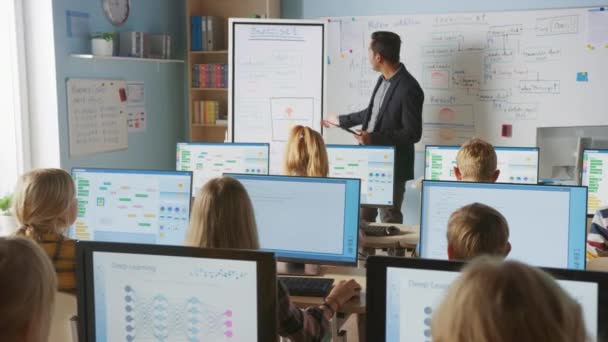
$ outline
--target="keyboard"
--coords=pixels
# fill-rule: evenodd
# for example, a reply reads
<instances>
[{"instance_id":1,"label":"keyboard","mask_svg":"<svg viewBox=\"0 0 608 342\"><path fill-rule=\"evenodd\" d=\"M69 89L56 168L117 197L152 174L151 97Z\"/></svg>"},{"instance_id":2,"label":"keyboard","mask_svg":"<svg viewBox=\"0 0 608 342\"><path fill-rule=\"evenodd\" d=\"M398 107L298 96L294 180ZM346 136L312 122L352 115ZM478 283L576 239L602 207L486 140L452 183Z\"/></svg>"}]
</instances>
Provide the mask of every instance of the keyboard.
<instances>
[{"instance_id":1,"label":"keyboard","mask_svg":"<svg viewBox=\"0 0 608 342\"><path fill-rule=\"evenodd\" d=\"M328 278L297 277L278 277L289 291L289 295L299 296L324 297L328 295L334 283L334 279Z\"/></svg>"},{"instance_id":2,"label":"keyboard","mask_svg":"<svg viewBox=\"0 0 608 342\"><path fill-rule=\"evenodd\" d=\"M366 234L364 235L373 236L389 236L398 235L400 232L398 228L393 226L377 225L366 225L361 227L361 230Z\"/></svg>"}]
</instances>

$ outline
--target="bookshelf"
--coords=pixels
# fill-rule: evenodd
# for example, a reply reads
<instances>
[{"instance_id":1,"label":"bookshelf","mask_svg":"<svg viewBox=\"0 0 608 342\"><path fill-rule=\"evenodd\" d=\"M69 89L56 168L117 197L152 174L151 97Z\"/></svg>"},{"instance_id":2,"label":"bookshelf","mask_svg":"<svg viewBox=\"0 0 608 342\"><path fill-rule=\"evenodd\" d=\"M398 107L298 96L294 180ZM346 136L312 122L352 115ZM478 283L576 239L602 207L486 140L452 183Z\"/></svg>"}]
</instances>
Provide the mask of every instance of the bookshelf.
<instances>
[{"instance_id":1,"label":"bookshelf","mask_svg":"<svg viewBox=\"0 0 608 342\"><path fill-rule=\"evenodd\" d=\"M110 56L97 56L90 54L71 54L70 56L73 58L85 59L96 60L105 60L124 61L141 62L164 63L184 63L184 60L172 59L167 59L145 58L132 57Z\"/></svg>"},{"instance_id":2,"label":"bookshelf","mask_svg":"<svg viewBox=\"0 0 608 342\"><path fill-rule=\"evenodd\" d=\"M194 101L218 101L219 105L220 116L227 115L228 88L193 88L193 68L195 64L226 64L228 60L227 42L228 38L228 18L232 17L241 18L249 18L256 14L263 17L274 18L280 18L280 0L187 0L186 11L186 23L188 55L187 61L188 119L189 140L197 142L221 142L225 140L227 127L225 123L211 124L199 122L195 123ZM190 16L215 16L223 18L224 33L223 38L222 50L212 51L192 51L191 46Z\"/></svg>"}]
</instances>

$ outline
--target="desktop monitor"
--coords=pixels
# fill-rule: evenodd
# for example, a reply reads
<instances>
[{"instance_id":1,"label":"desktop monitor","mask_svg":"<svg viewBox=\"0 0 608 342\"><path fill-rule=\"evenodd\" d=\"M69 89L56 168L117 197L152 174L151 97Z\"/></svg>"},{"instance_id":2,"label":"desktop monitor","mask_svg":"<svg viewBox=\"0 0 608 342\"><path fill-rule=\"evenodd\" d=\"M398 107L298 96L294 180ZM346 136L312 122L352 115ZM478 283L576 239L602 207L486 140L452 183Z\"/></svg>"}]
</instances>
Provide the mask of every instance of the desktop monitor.
<instances>
[{"instance_id":1,"label":"desktop monitor","mask_svg":"<svg viewBox=\"0 0 608 342\"><path fill-rule=\"evenodd\" d=\"M569 126L565 127L537 127L536 132L536 144L540 149L540 164L539 171L541 179L549 179L558 180L564 182L574 182L574 184L580 184L580 179L582 163L582 153L584 149L608 149L608 126Z\"/></svg>"},{"instance_id":2,"label":"desktop monitor","mask_svg":"<svg viewBox=\"0 0 608 342\"><path fill-rule=\"evenodd\" d=\"M248 341L257 336L257 341L271 341L276 339L276 262L272 253L253 251L192 248L183 247L79 241L76 248L77 259L79 340L100 342L111 341Z\"/></svg>"},{"instance_id":3,"label":"desktop monitor","mask_svg":"<svg viewBox=\"0 0 608 342\"><path fill-rule=\"evenodd\" d=\"M260 246L264 250L275 252L278 260L302 263L356 265L357 260L360 187L360 180L356 179L252 175L226 174L241 182L249 194L254 210Z\"/></svg>"},{"instance_id":4,"label":"desktop monitor","mask_svg":"<svg viewBox=\"0 0 608 342\"><path fill-rule=\"evenodd\" d=\"M582 185L588 187L588 214L592 215L599 209L608 206L608 149L602 150L584 150L583 157L582 178L581 176Z\"/></svg>"},{"instance_id":5,"label":"desktop monitor","mask_svg":"<svg viewBox=\"0 0 608 342\"><path fill-rule=\"evenodd\" d=\"M179 171L193 171L193 184L192 195L196 196L205 183L209 180L216 177L221 177L223 173L269 174L269 143L192 143L177 143L176 168Z\"/></svg>"},{"instance_id":6,"label":"desktop monitor","mask_svg":"<svg viewBox=\"0 0 608 342\"><path fill-rule=\"evenodd\" d=\"M78 203L78 215L74 224L68 231L68 237L75 239L113 242L174 245L183 245L189 223L192 173L188 171L161 171L79 168L72 168L72 174L76 187L76 196Z\"/></svg>"},{"instance_id":7,"label":"desktop monitor","mask_svg":"<svg viewBox=\"0 0 608 342\"><path fill-rule=\"evenodd\" d=\"M433 312L439 305L445 292L458 276L463 263L446 261L372 256L367 261L367 285L366 289L367 317L367 334L374 337L374 341L431 341L431 323ZM548 268L544 270L551 274L562 288L580 303L587 331L593 341L604 341L608 334L608 274L602 273Z\"/></svg>"},{"instance_id":8,"label":"desktop monitor","mask_svg":"<svg viewBox=\"0 0 608 342\"><path fill-rule=\"evenodd\" d=\"M419 251L422 258L447 260L447 225L450 215L460 207L476 202L483 203L496 209L505 217L509 225L511 250L508 257L541 267L577 269L585 270L586 232L586 208L587 188L578 186L552 186L540 185L428 181L423 181L420 238Z\"/></svg>"},{"instance_id":9,"label":"desktop monitor","mask_svg":"<svg viewBox=\"0 0 608 342\"><path fill-rule=\"evenodd\" d=\"M392 146L348 145L326 145L329 162L329 177L342 178L357 178L361 179L361 204L376 207L381 207L392 206L393 202L393 190L395 159L395 148Z\"/></svg>"},{"instance_id":10,"label":"desktop monitor","mask_svg":"<svg viewBox=\"0 0 608 342\"><path fill-rule=\"evenodd\" d=\"M502 183L511 183L534 184L538 183L539 151L538 147L494 147L497 155L497 168L501 171L497 182ZM455 181L454 167L456 166L456 156L461 146L451 146L427 145L425 156L425 180L438 180Z\"/></svg>"}]
</instances>

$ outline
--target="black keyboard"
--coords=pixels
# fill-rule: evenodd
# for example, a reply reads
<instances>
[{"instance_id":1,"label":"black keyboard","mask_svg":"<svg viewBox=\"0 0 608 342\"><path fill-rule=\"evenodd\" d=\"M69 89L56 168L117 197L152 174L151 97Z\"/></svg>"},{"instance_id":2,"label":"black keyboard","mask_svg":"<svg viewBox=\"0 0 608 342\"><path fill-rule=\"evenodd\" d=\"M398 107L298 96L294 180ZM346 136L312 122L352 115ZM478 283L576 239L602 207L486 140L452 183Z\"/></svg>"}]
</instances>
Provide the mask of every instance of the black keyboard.
<instances>
[{"instance_id":1,"label":"black keyboard","mask_svg":"<svg viewBox=\"0 0 608 342\"><path fill-rule=\"evenodd\" d=\"M278 277L281 282L286 286L289 291L290 295L299 296L323 297L327 296L333 285L335 279L327 278L296 277Z\"/></svg>"}]
</instances>

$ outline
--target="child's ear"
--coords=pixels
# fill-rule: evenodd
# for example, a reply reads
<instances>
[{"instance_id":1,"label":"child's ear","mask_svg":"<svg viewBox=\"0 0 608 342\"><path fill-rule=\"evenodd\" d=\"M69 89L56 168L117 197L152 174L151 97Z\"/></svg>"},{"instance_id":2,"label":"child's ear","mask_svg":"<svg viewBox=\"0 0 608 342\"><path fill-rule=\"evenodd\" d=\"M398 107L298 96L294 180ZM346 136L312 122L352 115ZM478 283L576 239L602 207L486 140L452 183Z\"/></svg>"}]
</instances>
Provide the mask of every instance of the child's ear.
<instances>
[{"instance_id":1,"label":"child's ear","mask_svg":"<svg viewBox=\"0 0 608 342\"><path fill-rule=\"evenodd\" d=\"M494 173L492 177L492 182L496 182L499 177L500 173L500 171L498 168Z\"/></svg>"},{"instance_id":2,"label":"child's ear","mask_svg":"<svg viewBox=\"0 0 608 342\"><path fill-rule=\"evenodd\" d=\"M508 256L510 252L512 247L510 243L511 242L507 242L506 249L505 247L505 252L504 256L506 257Z\"/></svg>"},{"instance_id":3,"label":"child's ear","mask_svg":"<svg viewBox=\"0 0 608 342\"><path fill-rule=\"evenodd\" d=\"M447 249L448 260L454 260L454 253L452 245L448 244Z\"/></svg>"},{"instance_id":4,"label":"child's ear","mask_svg":"<svg viewBox=\"0 0 608 342\"><path fill-rule=\"evenodd\" d=\"M457 180L460 181L462 180L462 175L458 167L456 166L454 166L454 173L456 177Z\"/></svg>"}]
</instances>

